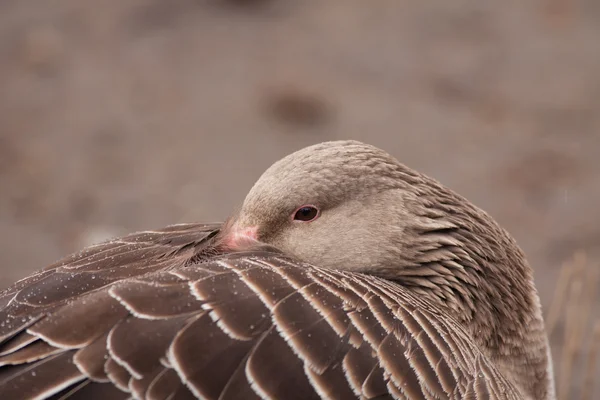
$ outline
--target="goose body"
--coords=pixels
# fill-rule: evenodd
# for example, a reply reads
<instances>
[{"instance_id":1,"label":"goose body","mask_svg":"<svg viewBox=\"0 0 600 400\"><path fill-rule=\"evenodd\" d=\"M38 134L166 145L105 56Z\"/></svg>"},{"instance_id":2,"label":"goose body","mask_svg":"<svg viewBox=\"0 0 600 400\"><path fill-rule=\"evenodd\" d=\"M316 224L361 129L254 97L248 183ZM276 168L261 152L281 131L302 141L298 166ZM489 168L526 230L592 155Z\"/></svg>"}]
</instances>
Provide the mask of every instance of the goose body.
<instances>
[{"instance_id":1,"label":"goose body","mask_svg":"<svg viewBox=\"0 0 600 400\"><path fill-rule=\"evenodd\" d=\"M380 150L356 141L330 142L303 149L274 164L250 191L241 210L224 225L180 224L155 231L136 233L84 249L9 287L0 294L0 399L552 399L554 395L551 364L540 309L530 270L515 242L485 214L437 183L406 168ZM344 169L355 162L357 170L337 171L324 180L314 173L343 165ZM343 174L350 175L354 188L343 187ZM332 192L327 186L327 179L337 183ZM384 206L398 197L402 203ZM375 176L384 176L380 186ZM337 231L333 242L327 237Z\"/></svg>"}]
</instances>

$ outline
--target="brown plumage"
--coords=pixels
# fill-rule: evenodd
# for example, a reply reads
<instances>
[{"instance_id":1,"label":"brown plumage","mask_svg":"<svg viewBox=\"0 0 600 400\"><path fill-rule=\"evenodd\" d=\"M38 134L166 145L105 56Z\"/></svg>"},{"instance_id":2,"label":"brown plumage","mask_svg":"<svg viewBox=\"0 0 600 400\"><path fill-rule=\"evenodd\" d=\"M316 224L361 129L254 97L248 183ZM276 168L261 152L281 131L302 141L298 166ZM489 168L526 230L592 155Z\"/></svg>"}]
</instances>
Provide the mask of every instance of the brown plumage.
<instances>
[{"instance_id":1,"label":"brown plumage","mask_svg":"<svg viewBox=\"0 0 600 400\"><path fill-rule=\"evenodd\" d=\"M48 398L238 399L351 399L554 399L551 361L538 299L530 268L515 241L486 214L433 180L407 168L381 150L355 141L323 143L303 149L274 164L254 185L240 211L225 225L178 224L158 231L137 233L85 249L17 283L0 293L0 399ZM319 211L311 221L293 220L296 211L305 204Z\"/></svg>"}]
</instances>

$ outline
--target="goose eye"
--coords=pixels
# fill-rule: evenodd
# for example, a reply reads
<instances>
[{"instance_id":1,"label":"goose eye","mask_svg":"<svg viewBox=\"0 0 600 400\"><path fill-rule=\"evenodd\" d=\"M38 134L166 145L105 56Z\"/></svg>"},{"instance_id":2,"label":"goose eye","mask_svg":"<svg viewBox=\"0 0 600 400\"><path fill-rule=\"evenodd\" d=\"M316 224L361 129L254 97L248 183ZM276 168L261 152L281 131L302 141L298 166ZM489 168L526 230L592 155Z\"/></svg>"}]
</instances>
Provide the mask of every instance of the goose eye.
<instances>
[{"instance_id":1,"label":"goose eye","mask_svg":"<svg viewBox=\"0 0 600 400\"><path fill-rule=\"evenodd\" d=\"M319 210L315 207L310 205L306 205L299 208L295 213L293 217L294 220L308 222L316 219L320 215Z\"/></svg>"}]
</instances>

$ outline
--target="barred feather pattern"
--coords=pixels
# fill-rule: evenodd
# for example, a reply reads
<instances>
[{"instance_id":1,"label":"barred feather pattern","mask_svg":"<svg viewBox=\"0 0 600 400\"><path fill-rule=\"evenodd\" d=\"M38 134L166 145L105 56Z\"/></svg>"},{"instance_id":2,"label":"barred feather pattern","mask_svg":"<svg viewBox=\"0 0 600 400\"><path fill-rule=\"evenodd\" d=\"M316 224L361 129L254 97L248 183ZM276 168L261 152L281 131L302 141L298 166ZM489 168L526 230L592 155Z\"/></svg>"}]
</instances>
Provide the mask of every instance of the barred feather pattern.
<instances>
[{"instance_id":1,"label":"barred feather pattern","mask_svg":"<svg viewBox=\"0 0 600 400\"><path fill-rule=\"evenodd\" d=\"M467 332L446 313L394 282L363 274L323 269L293 260L280 253L263 250L243 253L215 254L209 247L220 225L183 224L159 231L138 233L92 247L59 262L0 293L0 398L5 399L444 399L521 399L517 389L499 373L490 360L481 352Z\"/></svg>"}]
</instances>

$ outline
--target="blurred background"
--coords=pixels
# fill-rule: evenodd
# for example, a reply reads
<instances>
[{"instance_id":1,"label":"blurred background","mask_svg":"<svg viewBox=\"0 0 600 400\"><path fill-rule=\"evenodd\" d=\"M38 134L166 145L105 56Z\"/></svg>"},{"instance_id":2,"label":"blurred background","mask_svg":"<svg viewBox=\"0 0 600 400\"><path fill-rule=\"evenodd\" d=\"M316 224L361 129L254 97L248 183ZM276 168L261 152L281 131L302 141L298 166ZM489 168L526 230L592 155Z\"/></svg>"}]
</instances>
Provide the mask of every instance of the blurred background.
<instances>
[{"instance_id":1,"label":"blurred background","mask_svg":"<svg viewBox=\"0 0 600 400\"><path fill-rule=\"evenodd\" d=\"M489 212L518 239L533 266L544 307L557 311L551 340L557 361L582 355L589 364L596 348L566 346L571 315L555 307L567 301L564 293L587 293L581 285L596 281L600 249L600 3L595 0L482 1L316 0L105 0L97 3L74 0L1 0L0 5L0 289L80 247L135 230L150 229L178 222L223 220L242 200L256 178L274 161L303 146L326 140L353 138L382 147L408 165L438 179ZM593 283L586 298L589 312L579 317L582 332L590 332L599 307ZM580 374L556 369L574 399L587 389ZM587 265L587 276L572 284L562 265ZM568 371L590 371L590 365ZM578 302L570 310L584 309Z\"/></svg>"}]
</instances>

